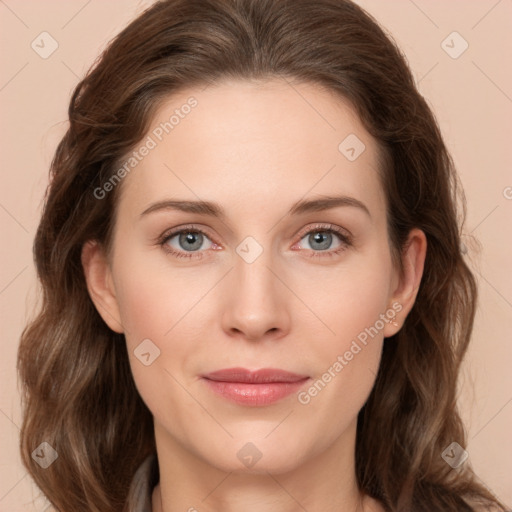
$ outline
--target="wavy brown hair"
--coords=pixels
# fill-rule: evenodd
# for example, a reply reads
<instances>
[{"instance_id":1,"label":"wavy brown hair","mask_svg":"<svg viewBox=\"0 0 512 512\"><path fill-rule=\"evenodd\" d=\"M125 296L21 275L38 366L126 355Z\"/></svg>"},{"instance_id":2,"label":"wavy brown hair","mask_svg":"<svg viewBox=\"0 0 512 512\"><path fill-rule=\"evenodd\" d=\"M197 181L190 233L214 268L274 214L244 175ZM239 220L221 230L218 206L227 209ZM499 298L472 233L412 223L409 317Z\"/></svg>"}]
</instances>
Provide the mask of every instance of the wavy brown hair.
<instances>
[{"instance_id":1,"label":"wavy brown hair","mask_svg":"<svg viewBox=\"0 0 512 512\"><path fill-rule=\"evenodd\" d=\"M388 229L394 261L401 268L400 256L410 230L416 226L425 232L428 245L423 277L416 301L400 332L385 341L379 373L369 399L359 413L356 446L356 473L360 490L380 501L386 510L395 512L505 510L504 505L478 481L469 463L454 471L440 455L453 440L466 447L466 434L456 406L457 378L472 332L477 292L474 278L461 253L460 238L466 207L463 193L433 113L418 91L405 59L393 40L367 12L348 0L163 0L150 7L114 38L73 93L69 107L69 127L53 158L44 209L34 242L34 258L42 290L40 311L22 332L17 366L22 387L23 417L20 446L23 463L35 481L58 511L122 512L134 472L148 454L156 452L152 416L138 393L132 377L124 336L111 331L100 317L89 297L81 264L81 248L87 240L96 240L109 249L120 184L99 201L94 192L112 177L124 157L143 139L156 108L172 93L196 85L214 84L223 79L258 80L276 78L319 85L351 102L368 132L376 139L382 157L379 172L386 198ZM45 470L35 463L30 454L44 440L54 447L60 457Z\"/></svg>"}]
</instances>

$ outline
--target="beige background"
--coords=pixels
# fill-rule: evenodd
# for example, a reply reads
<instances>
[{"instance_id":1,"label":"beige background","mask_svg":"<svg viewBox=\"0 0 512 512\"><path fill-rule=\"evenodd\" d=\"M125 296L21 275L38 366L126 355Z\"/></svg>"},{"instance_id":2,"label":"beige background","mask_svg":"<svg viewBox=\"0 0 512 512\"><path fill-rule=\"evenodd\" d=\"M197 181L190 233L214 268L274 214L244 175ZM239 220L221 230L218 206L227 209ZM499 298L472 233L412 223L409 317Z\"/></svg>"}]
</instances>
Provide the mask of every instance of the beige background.
<instances>
[{"instance_id":1,"label":"beige background","mask_svg":"<svg viewBox=\"0 0 512 512\"><path fill-rule=\"evenodd\" d=\"M474 337L461 380L460 404L469 432L467 449L470 461L482 481L512 508L512 459L511 455L512 407L511 343L512 279L508 266L512 260L512 185L510 135L512 131L512 40L512 0L358 0L360 4L388 29L406 54L421 91L435 112L460 174L468 199L468 215L465 230L468 262L477 275L480 286L480 300ZM72 89L110 38L151 1L123 0L74 0L70 1L0 0L1 46L0 103L2 124L0 220L2 238L0 281L0 302L2 337L0 412L0 511L43 511L46 507L45 501L20 463L18 437L21 420L15 364L19 335L35 303L37 285L32 258L31 247L38 221L50 161L57 142L64 132L67 106ZM45 60L30 47L45 30L58 42L58 49ZM456 30L468 44L467 50L455 59L447 54L441 43ZM463 41L451 35L447 42L452 53L463 49ZM470 242L469 235L475 236L481 243L481 250Z\"/></svg>"}]
</instances>

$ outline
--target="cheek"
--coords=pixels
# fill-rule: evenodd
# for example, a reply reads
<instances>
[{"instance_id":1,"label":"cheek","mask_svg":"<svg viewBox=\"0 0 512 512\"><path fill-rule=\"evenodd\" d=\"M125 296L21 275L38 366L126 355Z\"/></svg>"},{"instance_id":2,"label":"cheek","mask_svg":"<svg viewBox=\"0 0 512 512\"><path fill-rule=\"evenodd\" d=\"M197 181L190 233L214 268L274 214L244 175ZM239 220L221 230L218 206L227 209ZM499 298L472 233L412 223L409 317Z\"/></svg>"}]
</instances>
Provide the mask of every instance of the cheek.
<instances>
[{"instance_id":1,"label":"cheek","mask_svg":"<svg viewBox=\"0 0 512 512\"><path fill-rule=\"evenodd\" d=\"M298 287L298 293L310 307L315 316L311 317L311 323L316 322L317 327L321 319L319 338L324 340L327 351L348 349L351 341L361 333L375 325L379 318L390 306L389 302L391 273L391 258L384 250L375 249L362 256L356 255L335 270L331 269L325 276L316 277L317 286L311 286L315 276L312 275L301 279L301 283ZM382 330L381 321L377 327Z\"/></svg>"},{"instance_id":2,"label":"cheek","mask_svg":"<svg viewBox=\"0 0 512 512\"><path fill-rule=\"evenodd\" d=\"M318 331L319 323L317 317L312 317L308 331L316 336L312 353L314 361L315 376L311 387L305 390L300 403L311 405L316 414L321 414L322 408L329 404L329 408L341 421L357 413L364 403L373 385L378 370L383 341L383 329L386 324L381 317L391 305L388 303L392 265L390 257L382 247L366 253L364 257L354 258L328 279L320 280L321 286L302 291L305 301L314 306L314 311L322 322Z\"/></svg>"},{"instance_id":3,"label":"cheek","mask_svg":"<svg viewBox=\"0 0 512 512\"><path fill-rule=\"evenodd\" d=\"M213 281L205 273L194 275L188 270L173 268L166 262L165 258L155 258L149 254L133 252L117 264L115 285L122 322L128 338L134 343L140 338L153 338L162 340L169 338L178 322L182 326L186 316L194 307L198 301L207 291L209 281Z\"/></svg>"},{"instance_id":4,"label":"cheek","mask_svg":"<svg viewBox=\"0 0 512 512\"><path fill-rule=\"evenodd\" d=\"M138 271L131 266L130 276L124 281L119 298L120 308L133 379L140 395L155 418L164 418L169 414L169 410L181 410L184 406L182 402L184 395L181 391L180 384L186 386L181 369L196 349L192 332L188 331L187 312L190 308L187 298L175 290L170 281L166 283L161 270L145 268ZM187 406L192 407L195 405L191 402Z\"/></svg>"},{"instance_id":5,"label":"cheek","mask_svg":"<svg viewBox=\"0 0 512 512\"><path fill-rule=\"evenodd\" d=\"M166 407L178 406L178 398L183 398L178 381L186 386L192 382L194 377L182 373L197 353L201 340L197 326L202 324L197 316L201 309L202 303L197 302L214 286L216 277L203 274L194 276L190 272L171 268L167 265L153 262L148 264L149 256L125 253L128 256L116 264L115 283L118 303L134 380L141 397L155 416L159 416L164 398ZM193 406L192 400L188 405Z\"/></svg>"},{"instance_id":6,"label":"cheek","mask_svg":"<svg viewBox=\"0 0 512 512\"><path fill-rule=\"evenodd\" d=\"M316 335L314 348L311 353L315 372L310 386L297 395L298 402L308 416L319 420L312 424L313 436L321 436L326 446L335 441L338 437L356 418L371 392L378 371L383 343L383 324L380 315L386 311L388 296L388 281L386 272L368 266L358 271L354 270L331 282L325 292L325 298L319 309L322 313L322 319L334 333L325 328L322 335Z\"/></svg>"}]
</instances>

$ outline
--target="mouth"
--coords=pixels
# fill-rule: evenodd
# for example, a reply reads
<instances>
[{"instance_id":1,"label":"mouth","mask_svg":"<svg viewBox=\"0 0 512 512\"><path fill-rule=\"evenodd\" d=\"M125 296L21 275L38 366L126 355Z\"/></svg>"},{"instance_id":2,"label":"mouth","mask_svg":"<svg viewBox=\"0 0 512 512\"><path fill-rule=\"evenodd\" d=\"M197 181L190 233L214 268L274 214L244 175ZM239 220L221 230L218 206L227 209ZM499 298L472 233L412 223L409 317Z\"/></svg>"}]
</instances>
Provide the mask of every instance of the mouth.
<instances>
[{"instance_id":1,"label":"mouth","mask_svg":"<svg viewBox=\"0 0 512 512\"><path fill-rule=\"evenodd\" d=\"M226 399L241 405L254 406L265 406L276 402L299 390L310 378L306 376L279 369L267 368L253 371L242 368L231 368L212 372L201 376L210 390Z\"/></svg>"}]
</instances>

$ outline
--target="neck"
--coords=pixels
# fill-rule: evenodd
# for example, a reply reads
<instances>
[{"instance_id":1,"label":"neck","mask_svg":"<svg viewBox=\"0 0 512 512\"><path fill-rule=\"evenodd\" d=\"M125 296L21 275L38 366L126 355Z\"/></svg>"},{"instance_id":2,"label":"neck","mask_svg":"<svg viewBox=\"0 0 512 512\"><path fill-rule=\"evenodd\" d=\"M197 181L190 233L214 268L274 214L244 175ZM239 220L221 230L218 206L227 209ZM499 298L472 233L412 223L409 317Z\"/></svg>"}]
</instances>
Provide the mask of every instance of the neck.
<instances>
[{"instance_id":1,"label":"neck","mask_svg":"<svg viewBox=\"0 0 512 512\"><path fill-rule=\"evenodd\" d=\"M355 472L355 424L322 452L304 460L287 471L267 471L263 465L259 472L243 472L236 469L223 470L197 457L155 424L155 432L160 474L160 480L152 495L152 512L233 512L241 510L264 512L295 512L299 510L321 510L325 512L368 512L381 509L372 507L373 499L364 498L358 488Z\"/></svg>"},{"instance_id":2,"label":"neck","mask_svg":"<svg viewBox=\"0 0 512 512\"><path fill-rule=\"evenodd\" d=\"M369 497L359 493L355 506L339 506L336 511L351 512L380 512L383 510L378 506L376 502ZM174 512L175 508L170 504L164 508L163 504L162 495L160 484L157 484L154 489L152 495L152 512ZM186 512L199 512L193 507L189 507ZM213 511L215 509L209 509L203 508L200 510L209 510ZM250 510L248 507L243 510ZM228 510L225 506L223 510ZM275 510L275 508L271 508L269 510ZM262 510L260 507L258 511ZM297 510L296 509L289 509L291 510Z\"/></svg>"}]
</instances>

